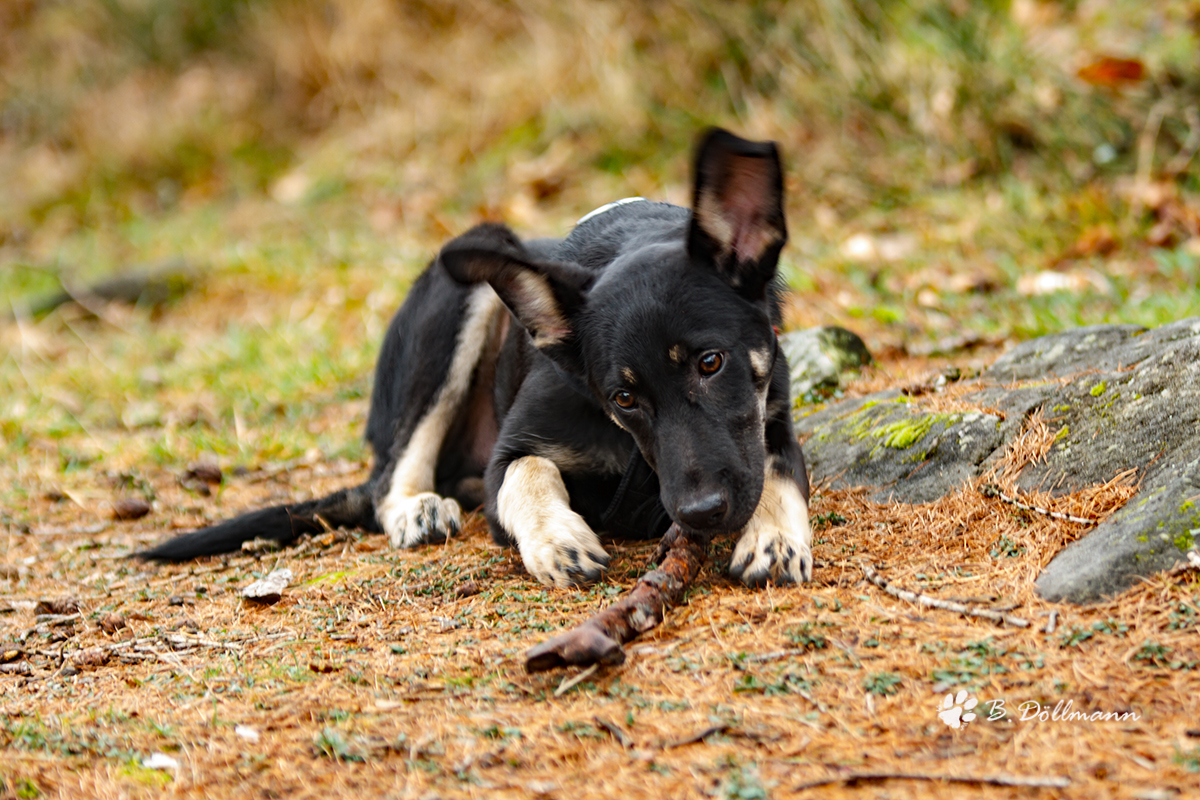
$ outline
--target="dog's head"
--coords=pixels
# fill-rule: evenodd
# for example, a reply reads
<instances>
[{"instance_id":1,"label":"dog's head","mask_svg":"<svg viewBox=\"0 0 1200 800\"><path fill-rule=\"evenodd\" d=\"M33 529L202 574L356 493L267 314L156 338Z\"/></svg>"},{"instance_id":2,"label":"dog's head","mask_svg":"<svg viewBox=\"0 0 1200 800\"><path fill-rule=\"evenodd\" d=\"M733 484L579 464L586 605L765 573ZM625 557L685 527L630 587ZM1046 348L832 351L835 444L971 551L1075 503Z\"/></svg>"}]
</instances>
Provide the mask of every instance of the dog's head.
<instances>
[{"instance_id":1,"label":"dog's head","mask_svg":"<svg viewBox=\"0 0 1200 800\"><path fill-rule=\"evenodd\" d=\"M766 399L778 351L769 313L777 261L786 239L781 166L775 144L745 141L725 131L713 130L704 135L697 150L691 219L682 228L647 235L635 246L627 246L599 275L576 264L539 261L502 225L481 225L448 244L439 256L450 274L462 281L488 281L531 335L534 344L560 367L585 383L609 417L630 434L659 477L662 503L673 520L693 529L717 532L738 529L747 524L759 501L764 479Z\"/></svg>"}]
</instances>

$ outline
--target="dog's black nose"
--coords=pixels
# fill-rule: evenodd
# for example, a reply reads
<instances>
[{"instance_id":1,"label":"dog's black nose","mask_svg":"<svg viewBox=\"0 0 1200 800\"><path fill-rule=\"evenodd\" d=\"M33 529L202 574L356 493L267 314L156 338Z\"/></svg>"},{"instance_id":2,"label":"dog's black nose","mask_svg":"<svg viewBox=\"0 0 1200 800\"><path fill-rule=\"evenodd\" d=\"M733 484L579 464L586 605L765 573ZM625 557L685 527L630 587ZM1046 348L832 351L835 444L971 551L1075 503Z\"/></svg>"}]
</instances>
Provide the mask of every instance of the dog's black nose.
<instances>
[{"instance_id":1,"label":"dog's black nose","mask_svg":"<svg viewBox=\"0 0 1200 800\"><path fill-rule=\"evenodd\" d=\"M715 492L686 502L678 510L678 521L689 528L700 530L718 527L726 518L730 506L726 497L722 492Z\"/></svg>"}]
</instances>

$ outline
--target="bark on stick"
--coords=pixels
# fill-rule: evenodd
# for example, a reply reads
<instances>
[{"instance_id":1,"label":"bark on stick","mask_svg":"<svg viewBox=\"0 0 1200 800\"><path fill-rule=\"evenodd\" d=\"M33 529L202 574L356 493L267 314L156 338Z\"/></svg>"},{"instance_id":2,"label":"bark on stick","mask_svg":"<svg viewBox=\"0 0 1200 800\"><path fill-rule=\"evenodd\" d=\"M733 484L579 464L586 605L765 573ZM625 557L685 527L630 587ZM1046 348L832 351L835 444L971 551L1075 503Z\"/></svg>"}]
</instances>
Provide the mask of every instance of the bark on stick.
<instances>
[{"instance_id":1,"label":"bark on stick","mask_svg":"<svg viewBox=\"0 0 1200 800\"><path fill-rule=\"evenodd\" d=\"M667 610L677 604L694 581L707 557L708 537L686 531L673 523L661 540L654 560L662 565L640 578L632 591L616 603L576 627L529 650L526 655L527 672L539 672L567 666L616 665L624 662L625 654L621 646L661 623Z\"/></svg>"}]
</instances>

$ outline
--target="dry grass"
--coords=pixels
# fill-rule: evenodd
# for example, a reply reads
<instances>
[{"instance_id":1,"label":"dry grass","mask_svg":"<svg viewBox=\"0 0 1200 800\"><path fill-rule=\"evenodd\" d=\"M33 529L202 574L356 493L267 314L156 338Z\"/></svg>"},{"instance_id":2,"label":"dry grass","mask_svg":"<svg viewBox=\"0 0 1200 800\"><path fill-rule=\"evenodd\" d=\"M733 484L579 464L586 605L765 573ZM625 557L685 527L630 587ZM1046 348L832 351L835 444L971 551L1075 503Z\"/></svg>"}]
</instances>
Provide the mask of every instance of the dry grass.
<instances>
[{"instance_id":1,"label":"dry grass","mask_svg":"<svg viewBox=\"0 0 1200 800\"><path fill-rule=\"evenodd\" d=\"M578 623L633 583L653 545L614 545L614 567L606 584L585 592L549 590L530 582L515 556L494 546L479 523L450 544L407 552L389 552L379 538L333 533L280 553L158 568L123 561L128 549L159 538L164 524L192 524L230 509L342 486L365 475L365 464L347 462L227 479L219 512L210 500L187 493L170 473L150 473L160 509L144 520L81 534L95 520L69 501L33 500L34 533L8 533L4 546L2 636L9 665L28 665L29 675L5 675L0 762L10 794L32 785L44 796L290 796L470 797L783 796L813 780L879 772L982 779L999 775L1068 778L1071 796L1138 797L1152 789L1200 790L1195 702L1200 686L1200 583L1193 572L1159 576L1105 604L1084 608L1044 603L1031 585L1047 558L1082 532L1080 526L1013 508L970 487L935 503L913 507L873 504L852 491L816 492L816 579L811 586L746 591L711 568L663 626L634 645L625 666L600 672L556 698L564 674L527 676L521 668L524 650L563 627ZM1127 721L987 721L984 715L956 732L935 715L943 695L965 687L984 704L1000 698L1017 718L1021 703L1072 702L1074 711L1134 712ZM898 601L862 580L863 562L873 564L896 585L937 597L1007 609L1034 622L1029 629L1012 629ZM257 575L286 564L296 576L275 606L251 606L237 592ZM1055 500L1061 508L1100 518L1120 507L1130 492L1121 487L1099 487ZM82 619L72 625L37 630L31 602L66 595L79 597ZM947 784L910 778L887 781L889 797L943 797ZM1026 797L1033 789L956 783L956 792L985 797ZM157 750L179 760L178 771L159 774L138 765ZM844 781L808 790L805 796L848 797L857 789ZM342 428L353 421L335 406L321 423ZM98 621L119 614L129 627L105 634ZM1014 466L1039 450L1018 445L1007 462ZM732 547L720 542L712 563L723 569ZM92 647L108 653L78 666L71 664ZM238 736L238 724L258 732L257 742ZM1055 632L1045 632L1049 612L1057 612ZM1043 440L1033 421L1026 442Z\"/></svg>"}]
</instances>

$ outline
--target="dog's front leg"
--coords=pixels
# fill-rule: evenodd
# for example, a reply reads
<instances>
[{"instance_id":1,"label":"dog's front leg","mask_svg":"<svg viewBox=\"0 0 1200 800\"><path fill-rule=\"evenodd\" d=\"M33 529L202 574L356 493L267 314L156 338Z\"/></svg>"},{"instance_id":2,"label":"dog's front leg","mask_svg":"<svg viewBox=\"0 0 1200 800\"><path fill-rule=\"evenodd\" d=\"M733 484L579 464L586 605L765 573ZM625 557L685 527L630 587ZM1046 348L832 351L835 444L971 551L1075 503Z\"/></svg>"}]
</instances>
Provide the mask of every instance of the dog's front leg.
<instances>
[{"instance_id":1,"label":"dog's front leg","mask_svg":"<svg viewBox=\"0 0 1200 800\"><path fill-rule=\"evenodd\" d=\"M525 456L512 461L506 468L503 481L496 496L496 517L507 533L513 539L530 574L543 584L566 587L596 582L608 565L609 559L597 536L580 515L570 508L568 493L559 470L551 460L537 456Z\"/></svg>"},{"instance_id":2,"label":"dog's front leg","mask_svg":"<svg viewBox=\"0 0 1200 800\"><path fill-rule=\"evenodd\" d=\"M471 288L466 297L449 364L438 388L425 397L413 396L406 399L412 407L422 411L412 430L402 427L389 455L391 460L376 490L376 518L394 548L409 548L420 544L443 541L457 534L462 528L462 511L456 499L439 496L435 490L438 459L448 433L463 411L474 375L490 342L499 336L500 323L507 311L490 286L481 285ZM419 383L413 373L423 368L418 363L400 362L391 380ZM410 327L409 332L431 351L441 342L421 338L423 332ZM378 381L390 373L381 372Z\"/></svg>"},{"instance_id":3,"label":"dog's front leg","mask_svg":"<svg viewBox=\"0 0 1200 800\"><path fill-rule=\"evenodd\" d=\"M797 479L788 469L785 459L773 455L768 457L763 491L754 515L741 534L730 563L730 574L749 586L760 586L770 580L778 584L811 581L813 561L808 506Z\"/></svg>"}]
</instances>

